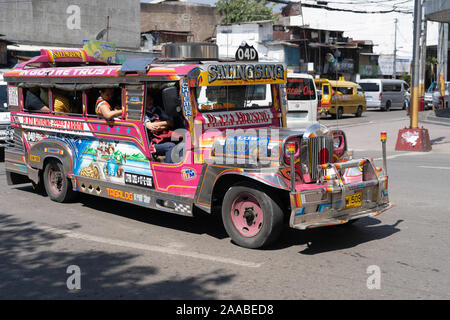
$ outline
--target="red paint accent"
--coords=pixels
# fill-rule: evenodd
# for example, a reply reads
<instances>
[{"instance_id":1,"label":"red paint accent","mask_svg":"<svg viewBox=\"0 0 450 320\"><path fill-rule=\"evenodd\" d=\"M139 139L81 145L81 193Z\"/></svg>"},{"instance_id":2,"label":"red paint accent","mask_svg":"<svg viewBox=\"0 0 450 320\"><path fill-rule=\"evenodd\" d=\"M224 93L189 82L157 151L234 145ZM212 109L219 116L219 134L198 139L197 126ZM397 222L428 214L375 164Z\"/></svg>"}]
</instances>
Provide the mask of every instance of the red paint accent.
<instances>
[{"instance_id":1,"label":"red paint accent","mask_svg":"<svg viewBox=\"0 0 450 320\"><path fill-rule=\"evenodd\" d=\"M329 151L325 148L323 148L319 153L319 164L325 164L329 162L328 160L329 158Z\"/></svg>"},{"instance_id":2,"label":"red paint accent","mask_svg":"<svg viewBox=\"0 0 450 320\"><path fill-rule=\"evenodd\" d=\"M397 141L395 149L397 151L412 151L427 152L432 150L429 134L427 129L422 127L423 128L408 128L400 129L398 135ZM419 137L417 139L414 145L404 137L408 135L415 135Z\"/></svg>"}]
</instances>

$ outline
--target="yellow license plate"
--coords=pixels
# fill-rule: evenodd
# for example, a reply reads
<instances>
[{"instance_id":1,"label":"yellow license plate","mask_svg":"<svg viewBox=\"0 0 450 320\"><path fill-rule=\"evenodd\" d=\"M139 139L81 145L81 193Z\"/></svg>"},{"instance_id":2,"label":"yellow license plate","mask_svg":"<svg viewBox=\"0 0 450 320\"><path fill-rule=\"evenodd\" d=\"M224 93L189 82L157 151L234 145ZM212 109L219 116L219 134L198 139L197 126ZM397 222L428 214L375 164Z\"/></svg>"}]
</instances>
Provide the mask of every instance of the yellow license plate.
<instances>
[{"instance_id":1,"label":"yellow license plate","mask_svg":"<svg viewBox=\"0 0 450 320\"><path fill-rule=\"evenodd\" d=\"M362 192L359 192L345 197L345 208L353 208L362 206Z\"/></svg>"}]
</instances>

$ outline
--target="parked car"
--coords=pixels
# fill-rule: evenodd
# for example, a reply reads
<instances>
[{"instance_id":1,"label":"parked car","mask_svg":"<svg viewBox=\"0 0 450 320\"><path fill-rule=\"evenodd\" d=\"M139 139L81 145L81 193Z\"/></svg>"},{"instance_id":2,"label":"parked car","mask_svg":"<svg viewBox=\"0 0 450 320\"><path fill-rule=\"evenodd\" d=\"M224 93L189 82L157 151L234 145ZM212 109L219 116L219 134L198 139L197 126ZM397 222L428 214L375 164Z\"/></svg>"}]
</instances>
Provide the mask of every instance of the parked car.
<instances>
[{"instance_id":1,"label":"parked car","mask_svg":"<svg viewBox=\"0 0 450 320\"><path fill-rule=\"evenodd\" d=\"M286 89L288 105L287 123L288 127L297 128L309 127L311 125L317 122L317 115L318 97L316 92L316 88L313 77L310 75L302 73L287 73L287 80Z\"/></svg>"},{"instance_id":2,"label":"parked car","mask_svg":"<svg viewBox=\"0 0 450 320\"><path fill-rule=\"evenodd\" d=\"M366 104L366 100L361 87L356 83L348 81L342 80L314 79L317 87L322 90L322 96L319 111L319 115L324 116L330 115L339 119L344 114L353 114L357 117L361 116L363 112L367 109Z\"/></svg>"},{"instance_id":3,"label":"parked car","mask_svg":"<svg viewBox=\"0 0 450 320\"><path fill-rule=\"evenodd\" d=\"M434 80L425 92L424 97L424 108L427 109L431 109L433 105L433 93L435 90L436 86L436 82Z\"/></svg>"},{"instance_id":4,"label":"parked car","mask_svg":"<svg viewBox=\"0 0 450 320\"><path fill-rule=\"evenodd\" d=\"M408 103L408 92L409 86L405 81L393 79L363 79L358 82L361 86L363 88L367 104L367 108L379 108L380 110L387 111L394 107L405 109Z\"/></svg>"}]
</instances>

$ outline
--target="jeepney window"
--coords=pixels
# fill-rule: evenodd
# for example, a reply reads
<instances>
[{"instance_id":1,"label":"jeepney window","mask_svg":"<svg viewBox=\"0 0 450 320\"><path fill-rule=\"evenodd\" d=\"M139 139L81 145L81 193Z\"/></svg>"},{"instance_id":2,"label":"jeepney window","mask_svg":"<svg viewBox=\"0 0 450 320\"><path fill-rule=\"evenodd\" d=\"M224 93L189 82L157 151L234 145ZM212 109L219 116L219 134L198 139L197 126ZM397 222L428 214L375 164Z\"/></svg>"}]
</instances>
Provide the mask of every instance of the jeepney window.
<instances>
[{"instance_id":1,"label":"jeepney window","mask_svg":"<svg viewBox=\"0 0 450 320\"><path fill-rule=\"evenodd\" d=\"M99 90L103 88L90 88L92 89L85 90L87 107L87 115L90 116L97 116L95 108L96 108L97 100L98 100L100 96L100 92ZM113 109L121 109L122 107L122 89L120 88L111 88L114 90L112 99L109 103Z\"/></svg>"},{"instance_id":2,"label":"jeepney window","mask_svg":"<svg viewBox=\"0 0 450 320\"><path fill-rule=\"evenodd\" d=\"M270 85L262 84L264 85L247 85L237 86L233 85L229 86L205 86L197 88L197 100L200 111L221 111L228 110L270 107L272 106L272 94L270 89Z\"/></svg>"},{"instance_id":3,"label":"jeepney window","mask_svg":"<svg viewBox=\"0 0 450 320\"><path fill-rule=\"evenodd\" d=\"M36 86L34 87L30 87L24 90L24 95L23 93L24 101L24 110L26 111L39 113L42 112L46 113L50 112L49 103L49 89Z\"/></svg>"},{"instance_id":4,"label":"jeepney window","mask_svg":"<svg viewBox=\"0 0 450 320\"><path fill-rule=\"evenodd\" d=\"M353 87L333 87L333 89L335 92L339 92L344 95L352 95L353 93Z\"/></svg>"},{"instance_id":5,"label":"jeepney window","mask_svg":"<svg viewBox=\"0 0 450 320\"><path fill-rule=\"evenodd\" d=\"M323 94L325 95L329 95L330 87L328 85L324 85L326 86L323 86Z\"/></svg>"},{"instance_id":6,"label":"jeepney window","mask_svg":"<svg viewBox=\"0 0 450 320\"><path fill-rule=\"evenodd\" d=\"M80 115L83 113L82 104L82 91L69 91L57 89L52 89L52 100L53 98L52 104L54 113L65 113L73 115Z\"/></svg>"}]
</instances>

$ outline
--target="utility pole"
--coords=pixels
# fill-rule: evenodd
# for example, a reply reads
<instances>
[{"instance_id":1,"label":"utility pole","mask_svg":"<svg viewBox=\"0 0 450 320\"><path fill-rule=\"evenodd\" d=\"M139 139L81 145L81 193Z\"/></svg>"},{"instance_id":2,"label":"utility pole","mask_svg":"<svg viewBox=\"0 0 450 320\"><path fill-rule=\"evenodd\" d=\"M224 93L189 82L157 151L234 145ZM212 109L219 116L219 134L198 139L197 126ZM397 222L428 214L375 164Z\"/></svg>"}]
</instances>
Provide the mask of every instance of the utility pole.
<instances>
[{"instance_id":1,"label":"utility pole","mask_svg":"<svg viewBox=\"0 0 450 320\"><path fill-rule=\"evenodd\" d=\"M412 72L411 98L410 127L399 130L395 151L431 151L431 145L428 130L424 128L418 128L418 117L419 75L420 41L422 17L422 0L415 0L414 7L413 53Z\"/></svg>"},{"instance_id":2,"label":"utility pole","mask_svg":"<svg viewBox=\"0 0 450 320\"><path fill-rule=\"evenodd\" d=\"M437 80L438 88L441 94L441 108L445 106L444 98L445 94L445 89L444 82L447 78L447 63L448 41L448 23L439 23L439 33L438 48L437 57L438 61L437 70Z\"/></svg>"},{"instance_id":3,"label":"utility pole","mask_svg":"<svg viewBox=\"0 0 450 320\"><path fill-rule=\"evenodd\" d=\"M397 48L397 24L398 20L396 17L394 20L394 49L393 66L393 79L397 78L396 77L396 66Z\"/></svg>"},{"instance_id":4,"label":"utility pole","mask_svg":"<svg viewBox=\"0 0 450 320\"><path fill-rule=\"evenodd\" d=\"M424 103L425 87L425 83L426 49L427 24L427 21L424 15L422 15L422 28L420 49L419 82L419 112L424 110Z\"/></svg>"}]
</instances>

